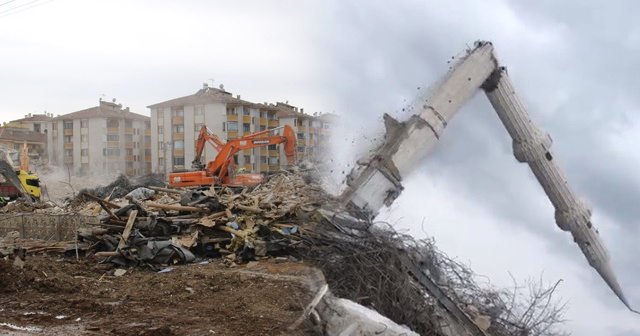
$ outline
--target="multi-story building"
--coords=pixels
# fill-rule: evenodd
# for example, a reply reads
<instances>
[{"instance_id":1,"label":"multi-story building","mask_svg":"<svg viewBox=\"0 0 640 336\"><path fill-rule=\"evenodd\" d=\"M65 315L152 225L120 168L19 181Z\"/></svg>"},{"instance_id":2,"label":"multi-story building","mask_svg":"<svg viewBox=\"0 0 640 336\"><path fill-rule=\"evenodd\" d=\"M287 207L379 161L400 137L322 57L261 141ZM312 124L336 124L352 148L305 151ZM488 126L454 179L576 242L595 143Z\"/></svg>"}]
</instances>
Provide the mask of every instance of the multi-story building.
<instances>
[{"instance_id":1,"label":"multi-story building","mask_svg":"<svg viewBox=\"0 0 640 336\"><path fill-rule=\"evenodd\" d=\"M108 173L121 173L127 175L139 175L151 172L151 148L150 117L131 112L128 107L123 109L122 105L100 99L98 106L67 114L58 116L52 119L50 129L48 133L49 151L49 159L52 164L72 169L73 173L82 175Z\"/></svg>"},{"instance_id":2,"label":"multi-story building","mask_svg":"<svg viewBox=\"0 0 640 336\"><path fill-rule=\"evenodd\" d=\"M35 163L47 163L46 150L47 141L45 133L35 132L29 129L30 128L26 125L11 122L0 127L0 147L21 151L25 143L27 146L30 162Z\"/></svg>"},{"instance_id":3,"label":"multi-story building","mask_svg":"<svg viewBox=\"0 0 640 336\"><path fill-rule=\"evenodd\" d=\"M11 121L10 124L14 124L27 125L28 129L34 132L41 133L48 133L48 129L53 119L53 114L46 112L42 114L33 114L29 113L23 118Z\"/></svg>"},{"instance_id":4,"label":"multi-story building","mask_svg":"<svg viewBox=\"0 0 640 336\"><path fill-rule=\"evenodd\" d=\"M303 113L303 110L285 103L269 104L259 104L242 100L239 94L235 97L222 86L217 90L203 83L203 87L194 94L154 104L149 106L151 118L151 138L152 168L154 172L167 173L176 169L190 168L195 155L195 146L200 128L205 125L222 140L226 141L268 129L273 129L287 124L293 127L302 143L299 147L299 154L306 155L317 152L319 145L315 142L320 131L317 127L323 122L315 117ZM283 146L273 145L272 146L247 149L235 155L234 159L237 167L244 167L247 171L260 172L276 171L287 163L283 151ZM217 153L214 148L206 146L202 158L203 162L214 159ZM273 134L279 134L279 130L275 130Z\"/></svg>"}]
</instances>

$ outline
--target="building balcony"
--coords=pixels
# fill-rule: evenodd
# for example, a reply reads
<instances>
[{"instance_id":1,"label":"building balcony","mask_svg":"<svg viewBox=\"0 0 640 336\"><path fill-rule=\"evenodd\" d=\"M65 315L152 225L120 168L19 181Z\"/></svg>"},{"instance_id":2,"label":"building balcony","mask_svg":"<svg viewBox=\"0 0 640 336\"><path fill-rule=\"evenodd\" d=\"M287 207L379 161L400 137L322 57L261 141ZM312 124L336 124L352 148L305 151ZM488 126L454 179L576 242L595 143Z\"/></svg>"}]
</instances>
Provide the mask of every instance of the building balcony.
<instances>
[{"instance_id":1,"label":"building balcony","mask_svg":"<svg viewBox=\"0 0 640 336\"><path fill-rule=\"evenodd\" d=\"M125 175L135 175L135 169L126 169L125 171Z\"/></svg>"},{"instance_id":2,"label":"building balcony","mask_svg":"<svg viewBox=\"0 0 640 336\"><path fill-rule=\"evenodd\" d=\"M175 140L184 140L184 133L176 133L172 134L172 139Z\"/></svg>"},{"instance_id":3,"label":"building balcony","mask_svg":"<svg viewBox=\"0 0 640 336\"><path fill-rule=\"evenodd\" d=\"M259 124L262 125L266 125L264 126L268 125L268 123L267 118L259 118Z\"/></svg>"},{"instance_id":4,"label":"building balcony","mask_svg":"<svg viewBox=\"0 0 640 336\"><path fill-rule=\"evenodd\" d=\"M268 165L269 171L277 171L281 168L277 165L270 165L269 167Z\"/></svg>"},{"instance_id":5,"label":"building balcony","mask_svg":"<svg viewBox=\"0 0 640 336\"><path fill-rule=\"evenodd\" d=\"M307 145L312 146L316 145L315 144L315 140L313 139L308 139L307 141Z\"/></svg>"},{"instance_id":6,"label":"building balcony","mask_svg":"<svg viewBox=\"0 0 640 336\"><path fill-rule=\"evenodd\" d=\"M266 155L264 156L268 155L268 150L265 148L261 148L260 151L260 155Z\"/></svg>"},{"instance_id":7,"label":"building balcony","mask_svg":"<svg viewBox=\"0 0 640 336\"><path fill-rule=\"evenodd\" d=\"M129 134L133 135L134 133L134 129L132 128L125 128L125 134Z\"/></svg>"},{"instance_id":8,"label":"building balcony","mask_svg":"<svg viewBox=\"0 0 640 336\"><path fill-rule=\"evenodd\" d=\"M144 159L145 161L146 162L150 162L151 160L151 155L145 155Z\"/></svg>"},{"instance_id":9,"label":"building balcony","mask_svg":"<svg viewBox=\"0 0 640 336\"><path fill-rule=\"evenodd\" d=\"M227 138L234 138L238 137L238 132L236 131L228 131L227 134Z\"/></svg>"},{"instance_id":10,"label":"building balcony","mask_svg":"<svg viewBox=\"0 0 640 336\"><path fill-rule=\"evenodd\" d=\"M242 121L243 119L243 123L251 123L251 116L243 116Z\"/></svg>"},{"instance_id":11,"label":"building balcony","mask_svg":"<svg viewBox=\"0 0 640 336\"><path fill-rule=\"evenodd\" d=\"M314 127L309 127L309 133L316 133L317 129Z\"/></svg>"},{"instance_id":12,"label":"building balcony","mask_svg":"<svg viewBox=\"0 0 640 336\"><path fill-rule=\"evenodd\" d=\"M149 149L151 148L151 144L152 143L148 142L144 144L145 149Z\"/></svg>"},{"instance_id":13,"label":"building balcony","mask_svg":"<svg viewBox=\"0 0 640 336\"><path fill-rule=\"evenodd\" d=\"M119 127L107 127L107 133L111 133L118 134L119 132Z\"/></svg>"},{"instance_id":14,"label":"building balcony","mask_svg":"<svg viewBox=\"0 0 640 336\"><path fill-rule=\"evenodd\" d=\"M265 172L269 170L269 168L268 164L260 164L259 168L261 172Z\"/></svg>"},{"instance_id":15,"label":"building balcony","mask_svg":"<svg viewBox=\"0 0 640 336\"><path fill-rule=\"evenodd\" d=\"M64 163L67 164L73 164L74 161L73 156L66 156L64 159Z\"/></svg>"},{"instance_id":16,"label":"building balcony","mask_svg":"<svg viewBox=\"0 0 640 336\"><path fill-rule=\"evenodd\" d=\"M173 155L176 156L184 156L184 152L186 152L182 149L176 149L173 151Z\"/></svg>"},{"instance_id":17,"label":"building balcony","mask_svg":"<svg viewBox=\"0 0 640 336\"><path fill-rule=\"evenodd\" d=\"M128 161L133 162L134 160L134 155L126 155L125 157L125 161Z\"/></svg>"},{"instance_id":18,"label":"building balcony","mask_svg":"<svg viewBox=\"0 0 640 336\"><path fill-rule=\"evenodd\" d=\"M107 144L107 148L119 148L120 144L120 142L118 141L108 141Z\"/></svg>"},{"instance_id":19,"label":"building balcony","mask_svg":"<svg viewBox=\"0 0 640 336\"><path fill-rule=\"evenodd\" d=\"M145 129L144 131L144 135L151 135L151 130L149 129Z\"/></svg>"},{"instance_id":20,"label":"building balcony","mask_svg":"<svg viewBox=\"0 0 640 336\"><path fill-rule=\"evenodd\" d=\"M73 149L73 143L65 143L64 145L64 149Z\"/></svg>"},{"instance_id":21,"label":"building balcony","mask_svg":"<svg viewBox=\"0 0 640 336\"><path fill-rule=\"evenodd\" d=\"M279 155L279 151L277 150L269 150L268 153L269 156L274 157L272 156L277 156Z\"/></svg>"},{"instance_id":22,"label":"building balcony","mask_svg":"<svg viewBox=\"0 0 640 336\"><path fill-rule=\"evenodd\" d=\"M276 120L272 120L268 121L268 127L270 128L274 128L279 126L279 122Z\"/></svg>"},{"instance_id":23,"label":"building balcony","mask_svg":"<svg viewBox=\"0 0 640 336\"><path fill-rule=\"evenodd\" d=\"M243 149L243 154L246 155L252 155L252 149L245 149L244 151Z\"/></svg>"},{"instance_id":24,"label":"building balcony","mask_svg":"<svg viewBox=\"0 0 640 336\"><path fill-rule=\"evenodd\" d=\"M227 115L227 121L238 121L238 115Z\"/></svg>"},{"instance_id":25,"label":"building balcony","mask_svg":"<svg viewBox=\"0 0 640 336\"><path fill-rule=\"evenodd\" d=\"M130 142L125 142L125 148L134 148L134 142L132 141L128 141Z\"/></svg>"},{"instance_id":26,"label":"building balcony","mask_svg":"<svg viewBox=\"0 0 640 336\"><path fill-rule=\"evenodd\" d=\"M66 135L73 135L73 129L65 129L63 134Z\"/></svg>"},{"instance_id":27,"label":"building balcony","mask_svg":"<svg viewBox=\"0 0 640 336\"><path fill-rule=\"evenodd\" d=\"M298 132L306 132L307 127L305 126L297 126L298 130Z\"/></svg>"},{"instance_id":28,"label":"building balcony","mask_svg":"<svg viewBox=\"0 0 640 336\"><path fill-rule=\"evenodd\" d=\"M184 124L184 117L174 117L170 120L172 120L172 124Z\"/></svg>"},{"instance_id":29,"label":"building balcony","mask_svg":"<svg viewBox=\"0 0 640 336\"><path fill-rule=\"evenodd\" d=\"M120 160L120 156L116 155L110 155L106 157L107 159L107 161L118 161Z\"/></svg>"},{"instance_id":30,"label":"building balcony","mask_svg":"<svg viewBox=\"0 0 640 336\"><path fill-rule=\"evenodd\" d=\"M245 169L245 171L252 171L253 169L253 167L251 163L247 163L243 166Z\"/></svg>"}]
</instances>

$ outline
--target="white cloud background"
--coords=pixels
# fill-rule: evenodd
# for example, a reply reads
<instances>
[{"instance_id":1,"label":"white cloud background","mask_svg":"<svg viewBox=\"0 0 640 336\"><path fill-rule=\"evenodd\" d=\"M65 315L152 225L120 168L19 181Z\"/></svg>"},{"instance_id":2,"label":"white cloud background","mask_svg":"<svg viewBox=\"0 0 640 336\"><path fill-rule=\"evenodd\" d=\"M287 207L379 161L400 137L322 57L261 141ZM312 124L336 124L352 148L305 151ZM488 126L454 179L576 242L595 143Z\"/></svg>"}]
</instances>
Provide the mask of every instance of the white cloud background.
<instances>
[{"instance_id":1,"label":"white cloud background","mask_svg":"<svg viewBox=\"0 0 640 336\"><path fill-rule=\"evenodd\" d=\"M502 61L507 67L535 122L552 135L556 157L574 189L594 205L594 222L609 247L621 282L632 304L640 305L637 263L640 209L636 205L640 190L640 162L638 114L640 26L632 16L640 7L640 3L629 1L618 2L529 0L393 1L202 1L55 0L17 14L1 13L26 0L0 6L0 121L7 121L31 113L49 112L63 114L94 106L102 93L141 114L148 114L147 105L195 92L209 78L249 101L288 101L309 111L338 112L348 120L339 137L336 161L347 162L353 158L351 141L362 148L370 143L362 135L379 129L382 112L405 116L401 109L448 70L447 60L477 39L492 39ZM640 318L627 312L587 263L568 235L555 227L552 207L526 166L516 162L511 153L510 140L485 98L480 94L454 118L435 151L406 183L406 190L396 203L379 217L421 236L423 218L425 232L437 238L439 249L470 263L476 272L489 276L495 284L510 285L509 270L520 280L545 272L545 280L564 279L559 294L570 301L567 328L576 335L640 335Z\"/></svg>"}]
</instances>

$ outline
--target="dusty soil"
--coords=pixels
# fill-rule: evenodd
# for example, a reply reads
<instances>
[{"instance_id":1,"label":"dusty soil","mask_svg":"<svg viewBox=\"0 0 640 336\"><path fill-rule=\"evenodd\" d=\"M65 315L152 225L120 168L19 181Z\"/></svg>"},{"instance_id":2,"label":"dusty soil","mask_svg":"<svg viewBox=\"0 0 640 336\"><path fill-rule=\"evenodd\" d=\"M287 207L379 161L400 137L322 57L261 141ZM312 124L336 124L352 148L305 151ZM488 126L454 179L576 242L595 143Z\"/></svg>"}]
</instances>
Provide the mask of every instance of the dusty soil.
<instances>
[{"instance_id":1,"label":"dusty soil","mask_svg":"<svg viewBox=\"0 0 640 336\"><path fill-rule=\"evenodd\" d=\"M103 334L114 335L314 335L308 323L295 331L286 330L301 314L304 306L311 300L306 282L310 268L299 262L275 264L266 260L230 269L219 260L212 260L205 264L193 264L176 266L168 273L157 273L143 269L130 269L122 276L114 276L115 268L110 264L101 264L87 260L63 259L53 256L28 256L23 269L15 267L12 260L0 260L0 333L8 335L99 335Z\"/></svg>"}]
</instances>

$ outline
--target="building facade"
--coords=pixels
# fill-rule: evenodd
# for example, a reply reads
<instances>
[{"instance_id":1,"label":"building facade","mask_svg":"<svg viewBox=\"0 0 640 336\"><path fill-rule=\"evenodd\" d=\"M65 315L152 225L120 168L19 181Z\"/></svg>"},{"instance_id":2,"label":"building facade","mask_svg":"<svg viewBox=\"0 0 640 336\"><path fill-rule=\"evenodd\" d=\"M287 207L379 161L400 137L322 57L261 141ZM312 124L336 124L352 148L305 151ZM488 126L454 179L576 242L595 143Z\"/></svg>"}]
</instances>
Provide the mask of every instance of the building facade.
<instances>
[{"instance_id":1,"label":"building facade","mask_svg":"<svg viewBox=\"0 0 640 336\"><path fill-rule=\"evenodd\" d=\"M47 156L47 139L45 133L35 132L29 129L28 125L16 124L11 122L0 127L0 147L20 151L26 143L30 163L35 164L43 164L48 163Z\"/></svg>"},{"instance_id":2,"label":"building facade","mask_svg":"<svg viewBox=\"0 0 640 336\"><path fill-rule=\"evenodd\" d=\"M74 174L85 175L120 173L127 175L141 175L151 172L151 144L150 121L149 117L131 112L128 107L123 109L121 104L115 104L115 98L113 102L100 101L98 106L56 117L51 120L51 126L48 134L49 160L51 164L71 169Z\"/></svg>"},{"instance_id":3,"label":"building facade","mask_svg":"<svg viewBox=\"0 0 640 336\"><path fill-rule=\"evenodd\" d=\"M166 101L148 106L151 117L151 151L152 171L167 174L173 170L190 168L195 155L195 146L200 129L204 124L223 141L226 141L269 129L274 129L287 124L293 127L299 138L299 156L314 155L319 151L321 144L315 142L320 132L321 119L303 113L295 107L284 103L270 104L259 104L242 100L239 95L235 97L221 85L219 89L205 85L194 94ZM244 167L247 172L263 172L276 171L287 164L281 144L244 150L235 155L236 167ZM213 147L205 146L201 162L206 162L215 158L217 153ZM273 134L279 134L279 130L275 130Z\"/></svg>"}]
</instances>

